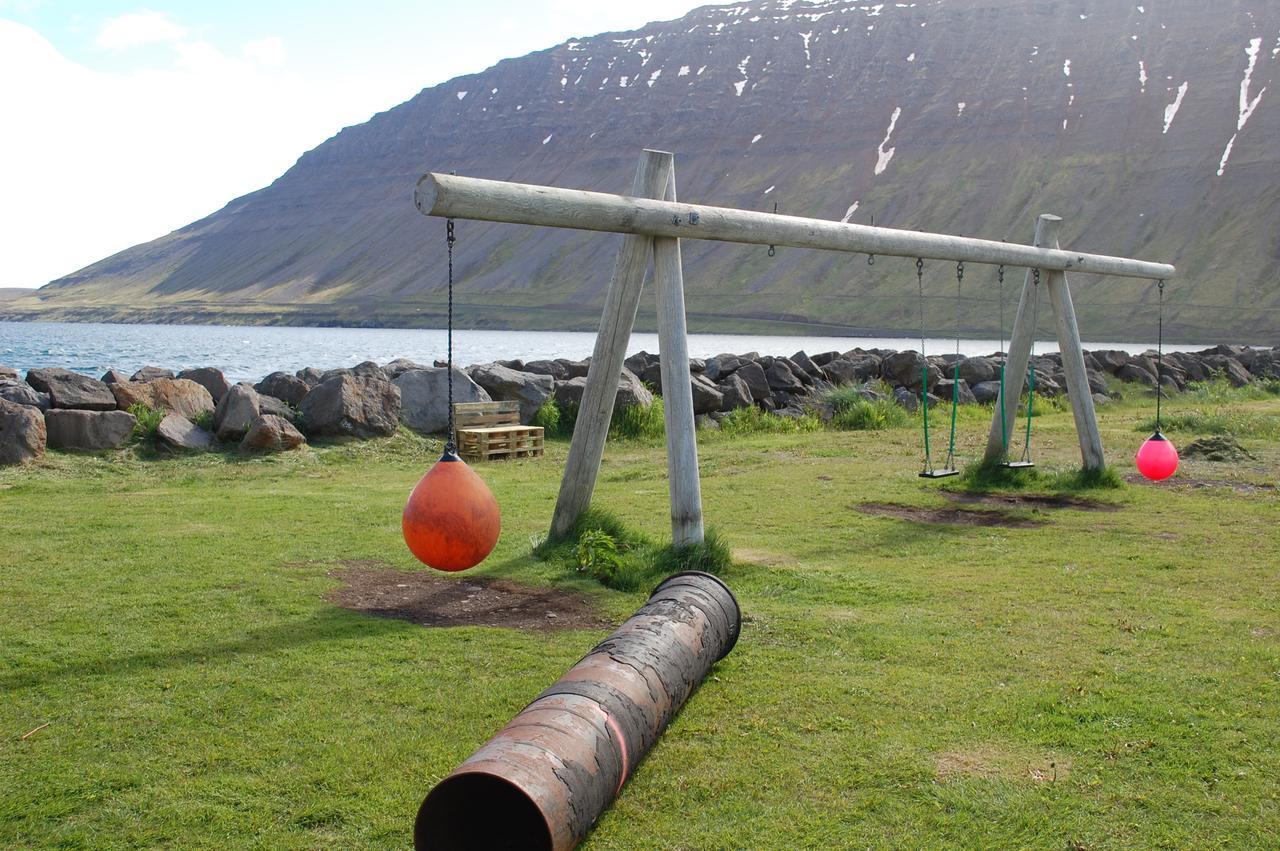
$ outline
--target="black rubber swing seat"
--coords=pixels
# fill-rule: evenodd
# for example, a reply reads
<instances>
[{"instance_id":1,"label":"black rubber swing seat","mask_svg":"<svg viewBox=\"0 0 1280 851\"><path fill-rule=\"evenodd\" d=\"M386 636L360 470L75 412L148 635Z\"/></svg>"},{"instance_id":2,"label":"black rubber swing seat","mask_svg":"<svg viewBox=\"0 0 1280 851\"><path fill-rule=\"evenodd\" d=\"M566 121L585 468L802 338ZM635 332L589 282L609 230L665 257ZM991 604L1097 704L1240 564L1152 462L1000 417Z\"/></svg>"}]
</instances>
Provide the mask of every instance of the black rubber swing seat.
<instances>
[{"instance_id":1,"label":"black rubber swing seat","mask_svg":"<svg viewBox=\"0 0 1280 851\"><path fill-rule=\"evenodd\" d=\"M944 478L959 475L960 471L955 469L944 469L940 470L927 470L921 471L917 476L921 478L934 479Z\"/></svg>"},{"instance_id":2,"label":"black rubber swing seat","mask_svg":"<svg viewBox=\"0 0 1280 851\"><path fill-rule=\"evenodd\" d=\"M1035 467L1035 463L1030 461L1006 461L999 464L998 466L1008 469L1019 469Z\"/></svg>"}]
</instances>

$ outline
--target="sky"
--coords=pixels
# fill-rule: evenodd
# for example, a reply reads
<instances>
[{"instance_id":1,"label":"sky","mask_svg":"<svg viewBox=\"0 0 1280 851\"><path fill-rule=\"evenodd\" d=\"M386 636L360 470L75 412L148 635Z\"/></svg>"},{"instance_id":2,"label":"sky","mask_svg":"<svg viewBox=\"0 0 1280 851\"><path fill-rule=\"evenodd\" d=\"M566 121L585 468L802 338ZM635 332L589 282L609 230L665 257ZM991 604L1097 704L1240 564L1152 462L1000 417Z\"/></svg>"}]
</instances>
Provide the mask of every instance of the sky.
<instances>
[{"instance_id":1,"label":"sky","mask_svg":"<svg viewBox=\"0 0 1280 851\"><path fill-rule=\"evenodd\" d=\"M302 155L342 129L407 100L423 88L579 36L636 28L650 21L675 18L702 4L688 0L650 0L643 4L581 0L350 0L216 0L114 2L110 0L0 0L0 247L0 287L37 287L137 243L152 240L218 210L232 199L269 184Z\"/></svg>"}]
</instances>

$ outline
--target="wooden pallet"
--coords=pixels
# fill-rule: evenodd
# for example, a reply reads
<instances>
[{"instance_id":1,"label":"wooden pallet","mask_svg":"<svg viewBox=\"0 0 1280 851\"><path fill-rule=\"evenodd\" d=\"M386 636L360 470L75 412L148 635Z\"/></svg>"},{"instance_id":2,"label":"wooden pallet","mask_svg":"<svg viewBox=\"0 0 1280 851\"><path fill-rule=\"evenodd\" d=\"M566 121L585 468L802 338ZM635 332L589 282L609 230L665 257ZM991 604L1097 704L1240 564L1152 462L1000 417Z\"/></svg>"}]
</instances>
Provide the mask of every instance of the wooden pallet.
<instances>
[{"instance_id":1,"label":"wooden pallet","mask_svg":"<svg viewBox=\"0 0 1280 851\"><path fill-rule=\"evenodd\" d=\"M475 462L501 457L535 457L544 455L544 428L521 425L519 421L519 406L516 401L502 402L458 403L454 405L457 447L460 456L466 461Z\"/></svg>"}]
</instances>

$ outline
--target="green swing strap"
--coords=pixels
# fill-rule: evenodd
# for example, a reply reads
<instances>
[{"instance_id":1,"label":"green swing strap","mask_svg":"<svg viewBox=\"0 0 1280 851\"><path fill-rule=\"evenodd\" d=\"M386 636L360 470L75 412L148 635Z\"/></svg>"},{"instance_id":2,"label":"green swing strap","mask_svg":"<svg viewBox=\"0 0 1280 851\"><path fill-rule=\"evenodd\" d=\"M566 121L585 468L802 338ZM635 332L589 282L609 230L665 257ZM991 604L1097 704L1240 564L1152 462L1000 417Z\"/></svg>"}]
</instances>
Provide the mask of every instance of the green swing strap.
<instances>
[{"instance_id":1,"label":"green swing strap","mask_svg":"<svg viewBox=\"0 0 1280 851\"><path fill-rule=\"evenodd\" d=\"M925 304L922 279L924 264L922 258L917 258L916 265L918 290L920 303L922 376L921 397L925 453L923 470L917 475L922 478L942 478L957 475L959 471L954 468L954 457L956 414L956 407L958 403L958 384L953 385L953 402L948 457L944 468L935 470L932 463L928 411L928 370L929 366L925 345ZM963 275L962 263L957 274ZM954 371L958 378L958 361Z\"/></svg>"},{"instance_id":2,"label":"green swing strap","mask_svg":"<svg viewBox=\"0 0 1280 851\"><path fill-rule=\"evenodd\" d=\"M957 295L955 313L955 331L956 359L953 364L952 406L951 411L948 455L945 466L946 470L954 470L956 437L957 415L959 400L958 386L959 382L960 332L960 311L962 294L961 287L964 275L964 264L961 260L957 265Z\"/></svg>"},{"instance_id":3,"label":"green swing strap","mask_svg":"<svg viewBox=\"0 0 1280 851\"><path fill-rule=\"evenodd\" d=\"M1038 322L1038 313L1040 269L1033 269L1033 283L1034 287L1033 300L1032 335L1028 363L1028 393L1025 421L1025 434L1021 462L1028 465L1032 463L1030 448L1031 448L1032 425L1034 417L1035 373L1034 365L1035 349L1035 332Z\"/></svg>"}]
</instances>

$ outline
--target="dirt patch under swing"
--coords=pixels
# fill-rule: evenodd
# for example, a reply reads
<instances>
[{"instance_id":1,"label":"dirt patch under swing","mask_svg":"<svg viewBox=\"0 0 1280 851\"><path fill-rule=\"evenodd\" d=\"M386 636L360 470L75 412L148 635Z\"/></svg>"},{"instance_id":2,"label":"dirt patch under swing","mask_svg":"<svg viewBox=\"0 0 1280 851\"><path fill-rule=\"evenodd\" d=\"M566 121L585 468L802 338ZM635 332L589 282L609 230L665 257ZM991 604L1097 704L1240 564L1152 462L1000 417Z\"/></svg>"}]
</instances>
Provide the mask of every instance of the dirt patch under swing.
<instances>
[{"instance_id":1,"label":"dirt patch under swing","mask_svg":"<svg viewBox=\"0 0 1280 851\"><path fill-rule=\"evenodd\" d=\"M453 578L428 570L405 572L374 560L349 560L328 573L343 584L326 594L328 600L346 609L371 615L407 621L428 627L478 626L530 630L606 629L615 625L597 613L589 598L582 594L554 589L529 587L509 580L486 578Z\"/></svg>"},{"instance_id":2,"label":"dirt patch under swing","mask_svg":"<svg viewBox=\"0 0 1280 851\"><path fill-rule=\"evenodd\" d=\"M964 504L980 504L1016 508L1044 509L1049 508L1065 508L1095 511L1123 511L1124 505L1068 495L1002 494L975 494L960 492L943 491L943 495L952 500Z\"/></svg>"},{"instance_id":3,"label":"dirt patch under swing","mask_svg":"<svg viewBox=\"0 0 1280 851\"><path fill-rule=\"evenodd\" d=\"M855 506L858 511L865 514L924 523L963 526L974 526L1016 528L1034 528L1042 525L1042 521L1008 514L1000 511L952 508L933 509L892 503L864 502Z\"/></svg>"}]
</instances>

